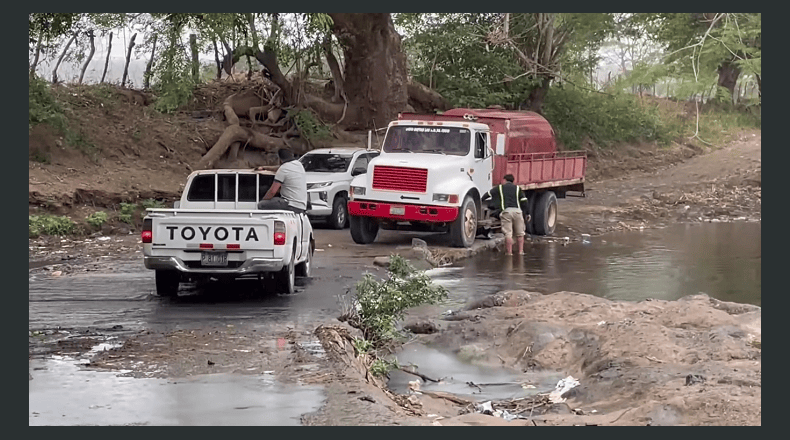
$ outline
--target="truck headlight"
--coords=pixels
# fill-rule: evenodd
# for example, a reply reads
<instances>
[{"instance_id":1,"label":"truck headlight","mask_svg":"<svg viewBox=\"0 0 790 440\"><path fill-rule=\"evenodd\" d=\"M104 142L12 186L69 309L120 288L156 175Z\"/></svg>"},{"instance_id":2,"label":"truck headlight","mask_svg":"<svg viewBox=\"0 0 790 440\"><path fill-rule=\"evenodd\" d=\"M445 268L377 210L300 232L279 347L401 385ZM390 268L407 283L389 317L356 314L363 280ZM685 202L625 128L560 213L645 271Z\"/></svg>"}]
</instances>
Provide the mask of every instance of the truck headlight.
<instances>
[{"instance_id":1,"label":"truck headlight","mask_svg":"<svg viewBox=\"0 0 790 440\"><path fill-rule=\"evenodd\" d=\"M442 194L434 193L433 196L433 201L436 202L442 202L457 203L458 201L458 195L456 194Z\"/></svg>"},{"instance_id":2,"label":"truck headlight","mask_svg":"<svg viewBox=\"0 0 790 440\"><path fill-rule=\"evenodd\" d=\"M355 196L364 196L365 194L365 187L354 186L350 186L350 194L352 197Z\"/></svg>"},{"instance_id":3,"label":"truck headlight","mask_svg":"<svg viewBox=\"0 0 790 440\"><path fill-rule=\"evenodd\" d=\"M307 188L308 190L318 188L322 188L330 186L333 182L320 182L318 183L309 183L307 184Z\"/></svg>"}]
</instances>

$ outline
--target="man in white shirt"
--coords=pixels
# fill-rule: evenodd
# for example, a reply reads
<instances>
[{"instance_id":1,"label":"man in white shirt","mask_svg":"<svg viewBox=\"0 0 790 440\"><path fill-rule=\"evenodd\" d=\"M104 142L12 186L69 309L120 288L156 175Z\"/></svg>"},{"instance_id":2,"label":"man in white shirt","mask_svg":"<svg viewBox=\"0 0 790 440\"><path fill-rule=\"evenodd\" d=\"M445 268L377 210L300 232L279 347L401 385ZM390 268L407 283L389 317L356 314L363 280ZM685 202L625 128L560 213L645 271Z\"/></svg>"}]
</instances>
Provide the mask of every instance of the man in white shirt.
<instances>
[{"instance_id":1,"label":"man in white shirt","mask_svg":"<svg viewBox=\"0 0 790 440\"><path fill-rule=\"evenodd\" d=\"M299 214L304 213L307 208L307 203L308 199L305 170L300 161L296 160L291 150L283 148L278 151L278 155L281 164L276 171L273 184L258 204L258 209L273 209L290 210ZM274 196L280 190L280 197ZM257 167L258 171L265 167Z\"/></svg>"}]
</instances>

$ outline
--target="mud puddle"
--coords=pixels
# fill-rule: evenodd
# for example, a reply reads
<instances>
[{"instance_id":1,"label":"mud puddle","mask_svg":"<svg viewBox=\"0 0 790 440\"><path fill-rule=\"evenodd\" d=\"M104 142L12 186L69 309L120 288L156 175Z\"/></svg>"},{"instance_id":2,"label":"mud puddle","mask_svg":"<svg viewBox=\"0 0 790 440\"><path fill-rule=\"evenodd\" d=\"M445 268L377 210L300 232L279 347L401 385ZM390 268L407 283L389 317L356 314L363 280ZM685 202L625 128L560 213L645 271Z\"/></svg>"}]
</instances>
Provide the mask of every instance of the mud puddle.
<instances>
[{"instance_id":1,"label":"mud puddle","mask_svg":"<svg viewBox=\"0 0 790 440\"><path fill-rule=\"evenodd\" d=\"M30 360L29 401L29 426L52 425L176 425L181 426L300 425L300 415L318 410L324 402L324 395L321 387L277 383L272 374L255 375L221 374L201 375L183 379L142 379L124 376L122 372L105 372L86 370L74 359L56 356L49 360Z\"/></svg>"},{"instance_id":2,"label":"mud puddle","mask_svg":"<svg viewBox=\"0 0 790 440\"><path fill-rule=\"evenodd\" d=\"M498 252L484 252L450 267L433 269L428 272L435 282L448 288L452 292L450 307L471 299L480 298L503 290L518 289L548 293L563 291L581 292L613 300L641 301L648 298L670 300L701 293L725 301L761 305L761 224L757 222L679 224L663 229L617 232L570 243L537 241L526 243L524 256L506 256Z\"/></svg>"},{"instance_id":3,"label":"mud puddle","mask_svg":"<svg viewBox=\"0 0 790 440\"><path fill-rule=\"evenodd\" d=\"M482 402L489 400L516 399L551 392L562 377L562 373L550 372L537 372L523 373L508 369L476 364L469 358L474 356L472 347L463 348L459 353L449 353L436 348L419 344L408 344L396 355L400 365L404 366L415 365L420 373L439 382L424 381L415 376L396 370L390 372L389 388L397 393L408 394L410 381L419 381L420 390L445 392Z\"/></svg>"}]
</instances>

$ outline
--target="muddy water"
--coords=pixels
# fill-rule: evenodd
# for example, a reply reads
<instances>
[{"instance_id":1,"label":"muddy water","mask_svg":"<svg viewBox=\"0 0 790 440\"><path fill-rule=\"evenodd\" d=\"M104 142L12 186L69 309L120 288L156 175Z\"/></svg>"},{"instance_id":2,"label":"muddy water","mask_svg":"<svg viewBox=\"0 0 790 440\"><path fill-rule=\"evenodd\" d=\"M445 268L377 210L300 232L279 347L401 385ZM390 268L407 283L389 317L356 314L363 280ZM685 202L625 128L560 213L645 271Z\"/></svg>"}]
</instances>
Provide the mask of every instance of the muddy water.
<instances>
[{"instance_id":1,"label":"muddy water","mask_svg":"<svg viewBox=\"0 0 790 440\"><path fill-rule=\"evenodd\" d=\"M591 294L614 300L638 301L648 298L671 300L702 292L720 300L761 305L761 227L760 223L709 223L694 225L678 225L664 229L616 233L563 245L558 242L533 242L526 245L524 256L508 256L494 252L486 252L450 267L428 270L434 281L447 287L450 292L450 308L457 308L470 300L508 289L520 289L550 293L564 290ZM553 390L563 373L523 373L501 368L478 365L471 359L465 359L462 353L449 353L438 347L430 347L415 344L406 346L396 355L401 365L416 364L421 373L432 378L441 378L440 383L427 382L419 384L422 389L455 393L479 401L524 397ZM407 392L409 383L417 377L396 371L391 373L389 387L400 392Z\"/></svg>"},{"instance_id":2,"label":"muddy water","mask_svg":"<svg viewBox=\"0 0 790 440\"><path fill-rule=\"evenodd\" d=\"M460 302L509 289L522 289L547 293L566 291L586 293L614 300L640 301L648 298L673 300L692 294L703 293L724 301L761 305L761 223L736 222L677 225L668 228L614 233L564 245L557 242L527 242L524 256L508 256L494 252L485 252L452 267L430 270L432 278L449 289L454 300Z\"/></svg>"},{"instance_id":3,"label":"muddy water","mask_svg":"<svg viewBox=\"0 0 790 440\"><path fill-rule=\"evenodd\" d=\"M439 381L438 383L421 381L415 376L396 370L390 372L388 386L393 390L404 394L408 392L408 381L419 380L421 389L447 392L478 401L521 398L552 391L559 380L563 377L561 373L545 372L522 373L517 371L475 364L459 355L445 352L435 347L430 347L419 344L407 344L397 355L398 363L405 366L412 365L417 366L420 373Z\"/></svg>"},{"instance_id":4,"label":"muddy water","mask_svg":"<svg viewBox=\"0 0 790 440\"><path fill-rule=\"evenodd\" d=\"M120 376L116 373L80 370L74 360L57 358L46 361L31 361L30 370L34 379L29 381L29 426L50 425L154 425L158 426L175 425L182 426L299 425L301 414L317 410L323 402L322 389L318 387L277 384L270 375L248 376L224 374L206 375L181 380L141 379Z\"/></svg>"}]
</instances>

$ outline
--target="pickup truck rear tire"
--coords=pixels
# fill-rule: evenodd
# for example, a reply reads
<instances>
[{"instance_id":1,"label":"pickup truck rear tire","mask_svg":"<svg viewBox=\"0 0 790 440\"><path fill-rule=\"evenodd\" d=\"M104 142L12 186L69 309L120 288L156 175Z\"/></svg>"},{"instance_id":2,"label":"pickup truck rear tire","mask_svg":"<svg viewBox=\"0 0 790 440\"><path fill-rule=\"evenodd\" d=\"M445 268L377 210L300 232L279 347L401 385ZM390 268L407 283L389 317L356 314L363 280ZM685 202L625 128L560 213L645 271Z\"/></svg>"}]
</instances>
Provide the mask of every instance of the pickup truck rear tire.
<instances>
[{"instance_id":1,"label":"pickup truck rear tire","mask_svg":"<svg viewBox=\"0 0 790 440\"><path fill-rule=\"evenodd\" d=\"M477 232L477 209L473 198L467 195L459 211L459 215L451 225L449 231L450 236L453 246L467 248L472 246Z\"/></svg>"},{"instance_id":2,"label":"pickup truck rear tire","mask_svg":"<svg viewBox=\"0 0 790 440\"><path fill-rule=\"evenodd\" d=\"M170 270L155 270L155 280L157 295L163 297L173 297L177 296L181 275L178 271Z\"/></svg>"},{"instance_id":3,"label":"pickup truck rear tire","mask_svg":"<svg viewBox=\"0 0 790 440\"><path fill-rule=\"evenodd\" d=\"M305 260L301 263L296 266L296 275L302 277L310 277L312 269L312 259L314 251L315 246L313 240L311 240L308 252Z\"/></svg>"},{"instance_id":4,"label":"pickup truck rear tire","mask_svg":"<svg viewBox=\"0 0 790 440\"><path fill-rule=\"evenodd\" d=\"M295 293L295 252L291 258L290 263L284 267L278 272L275 273L274 278L275 283L278 293L282 293L291 295Z\"/></svg>"},{"instance_id":5,"label":"pickup truck rear tire","mask_svg":"<svg viewBox=\"0 0 790 440\"><path fill-rule=\"evenodd\" d=\"M341 229L345 228L348 222L348 213L347 202L346 198L342 196L335 197L333 204L333 209L331 214L328 218L329 223L332 228L337 229Z\"/></svg>"},{"instance_id":6,"label":"pickup truck rear tire","mask_svg":"<svg viewBox=\"0 0 790 440\"><path fill-rule=\"evenodd\" d=\"M536 202L534 216L534 225L535 233L539 235L552 235L555 230L557 218L557 199L555 193L552 191L546 191L539 196Z\"/></svg>"},{"instance_id":7,"label":"pickup truck rear tire","mask_svg":"<svg viewBox=\"0 0 790 440\"><path fill-rule=\"evenodd\" d=\"M349 218L351 235L354 242L358 244L369 244L375 241L379 229L379 225L377 221L369 217L361 216L355 216L351 215Z\"/></svg>"}]
</instances>

